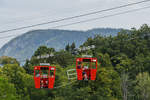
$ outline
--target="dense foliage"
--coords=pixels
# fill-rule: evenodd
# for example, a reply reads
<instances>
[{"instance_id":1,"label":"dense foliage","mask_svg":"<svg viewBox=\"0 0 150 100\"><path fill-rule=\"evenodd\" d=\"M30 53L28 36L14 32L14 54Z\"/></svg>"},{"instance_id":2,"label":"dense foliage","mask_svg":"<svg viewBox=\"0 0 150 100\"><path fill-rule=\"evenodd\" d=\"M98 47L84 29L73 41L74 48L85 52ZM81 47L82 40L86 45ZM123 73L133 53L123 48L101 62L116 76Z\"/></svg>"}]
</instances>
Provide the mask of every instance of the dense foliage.
<instances>
[{"instance_id":1,"label":"dense foliage","mask_svg":"<svg viewBox=\"0 0 150 100\"><path fill-rule=\"evenodd\" d=\"M78 51L76 48L75 43L69 44L66 45L65 50L55 51L55 49L44 46L40 46L34 53L34 54L30 60L26 60L25 66L20 67L18 62L11 58L1 60L2 67L0 67L0 100L150 100L150 40L150 27L146 24L140 27L142 28L138 29L133 28L129 31L122 30L117 36L108 36L106 37L98 35L94 37L90 37L79 47L85 47L95 45L95 48L84 51ZM82 81L68 80L66 72L69 69L75 68L75 58L80 57L84 54L89 54L94 56L98 58L98 64L97 77L95 81ZM56 66L56 78L55 85L53 90L41 89L34 89L33 70L33 66L38 65L43 62L46 62ZM43 58L37 59L37 56L47 55L45 54L53 54L55 55L48 58ZM9 60L13 60L13 62Z\"/></svg>"}]
</instances>

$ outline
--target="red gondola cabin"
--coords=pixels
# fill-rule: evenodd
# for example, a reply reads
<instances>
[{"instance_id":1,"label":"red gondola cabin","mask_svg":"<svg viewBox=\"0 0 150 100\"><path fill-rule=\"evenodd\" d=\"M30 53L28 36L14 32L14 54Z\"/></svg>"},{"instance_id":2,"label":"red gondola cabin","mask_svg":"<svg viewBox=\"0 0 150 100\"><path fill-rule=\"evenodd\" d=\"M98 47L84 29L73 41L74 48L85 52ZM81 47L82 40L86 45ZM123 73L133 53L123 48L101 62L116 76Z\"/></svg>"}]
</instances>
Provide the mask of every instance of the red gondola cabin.
<instances>
[{"instance_id":1,"label":"red gondola cabin","mask_svg":"<svg viewBox=\"0 0 150 100\"><path fill-rule=\"evenodd\" d=\"M76 60L76 64L77 78L79 80L91 80L89 79L94 80L96 79L97 65L97 58L77 58Z\"/></svg>"},{"instance_id":2,"label":"red gondola cabin","mask_svg":"<svg viewBox=\"0 0 150 100\"><path fill-rule=\"evenodd\" d=\"M56 68L52 66L35 66L34 69L34 74L35 88L48 88L52 89L54 86L55 78L55 74Z\"/></svg>"}]
</instances>

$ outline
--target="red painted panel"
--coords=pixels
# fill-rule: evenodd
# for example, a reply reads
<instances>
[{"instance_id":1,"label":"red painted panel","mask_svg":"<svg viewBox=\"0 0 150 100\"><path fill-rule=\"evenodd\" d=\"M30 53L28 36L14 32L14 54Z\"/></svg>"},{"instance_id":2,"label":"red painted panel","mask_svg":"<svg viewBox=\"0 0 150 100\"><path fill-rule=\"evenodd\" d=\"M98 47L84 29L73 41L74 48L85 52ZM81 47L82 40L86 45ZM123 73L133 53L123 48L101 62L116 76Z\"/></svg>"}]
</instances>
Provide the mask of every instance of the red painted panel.
<instances>
[{"instance_id":1,"label":"red painted panel","mask_svg":"<svg viewBox=\"0 0 150 100\"><path fill-rule=\"evenodd\" d=\"M83 78L82 73L82 69L77 69L77 78L78 80L82 80Z\"/></svg>"},{"instance_id":2,"label":"red painted panel","mask_svg":"<svg viewBox=\"0 0 150 100\"><path fill-rule=\"evenodd\" d=\"M40 88L40 77L34 77L35 84L35 88Z\"/></svg>"},{"instance_id":3,"label":"red painted panel","mask_svg":"<svg viewBox=\"0 0 150 100\"><path fill-rule=\"evenodd\" d=\"M55 77L50 77L49 79L49 83L48 88L52 88L51 89L54 87Z\"/></svg>"},{"instance_id":4,"label":"red painted panel","mask_svg":"<svg viewBox=\"0 0 150 100\"><path fill-rule=\"evenodd\" d=\"M53 87L54 89L55 78L55 74L56 68L54 67L49 67L49 83L48 88L52 89ZM50 75L50 72L53 71L53 75Z\"/></svg>"},{"instance_id":5,"label":"red painted panel","mask_svg":"<svg viewBox=\"0 0 150 100\"><path fill-rule=\"evenodd\" d=\"M91 80L95 80L96 78L96 74L97 70L95 69L91 69Z\"/></svg>"},{"instance_id":6,"label":"red painted panel","mask_svg":"<svg viewBox=\"0 0 150 100\"><path fill-rule=\"evenodd\" d=\"M35 66L34 69L34 78L35 88L40 88L40 78L40 73L38 73L39 75L37 76L35 76L36 72L36 70L40 70L41 69L37 66Z\"/></svg>"}]
</instances>

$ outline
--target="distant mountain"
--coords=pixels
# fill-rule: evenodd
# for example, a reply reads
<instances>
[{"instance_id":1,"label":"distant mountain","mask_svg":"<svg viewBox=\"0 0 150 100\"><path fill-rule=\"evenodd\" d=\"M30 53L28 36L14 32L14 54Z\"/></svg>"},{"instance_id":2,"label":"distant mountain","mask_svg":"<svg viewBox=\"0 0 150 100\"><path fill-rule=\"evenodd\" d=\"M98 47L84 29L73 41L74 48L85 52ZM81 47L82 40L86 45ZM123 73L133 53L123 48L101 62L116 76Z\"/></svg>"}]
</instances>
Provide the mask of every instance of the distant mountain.
<instances>
[{"instance_id":1,"label":"distant mountain","mask_svg":"<svg viewBox=\"0 0 150 100\"><path fill-rule=\"evenodd\" d=\"M21 58L23 59L30 58L33 54L36 49L40 46L42 45L46 45L46 46L55 48L56 50L63 49L68 43L70 44L73 42L75 42L77 47L81 45L81 44L85 42L88 37L92 37L97 34L102 34L100 35L107 36L111 35L113 36L117 35L118 31L119 33L121 29L103 28L96 28L98 29L93 29L85 31L60 30L55 29L39 30L30 31L24 34L13 39L2 47L0 50L0 56L9 56L17 58Z\"/></svg>"}]
</instances>

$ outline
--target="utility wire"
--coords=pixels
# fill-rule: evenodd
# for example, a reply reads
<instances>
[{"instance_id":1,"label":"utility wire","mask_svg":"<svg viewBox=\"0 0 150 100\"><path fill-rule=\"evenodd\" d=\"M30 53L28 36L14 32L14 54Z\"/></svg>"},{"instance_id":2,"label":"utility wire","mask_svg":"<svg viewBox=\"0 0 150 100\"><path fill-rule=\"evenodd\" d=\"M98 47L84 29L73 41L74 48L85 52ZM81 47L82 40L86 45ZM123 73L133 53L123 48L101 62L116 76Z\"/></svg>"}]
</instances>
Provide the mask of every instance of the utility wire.
<instances>
[{"instance_id":1,"label":"utility wire","mask_svg":"<svg viewBox=\"0 0 150 100\"><path fill-rule=\"evenodd\" d=\"M35 14L27 18L24 17L25 19L23 20L20 19L20 20L11 21L7 23L4 23L4 25L13 24L13 23L17 23L21 21L21 22L28 21L28 20L30 21L30 20L34 20L39 18L48 17L47 15L42 15L41 14L39 15L39 14L37 15L36 16L38 16L38 17L32 17L35 16ZM47 13L49 13L48 11ZM45 12L46 13L46 12ZM40 16L40 17L39 16Z\"/></svg>"},{"instance_id":2,"label":"utility wire","mask_svg":"<svg viewBox=\"0 0 150 100\"><path fill-rule=\"evenodd\" d=\"M139 11L141 10L150 8L150 6L146 7L145 7L137 9L130 10L118 13L104 16L90 19L76 22L62 25L54 26L56 27L50 27L52 28L56 28L68 26L82 23L93 21L101 19L115 16L129 13Z\"/></svg>"},{"instance_id":3,"label":"utility wire","mask_svg":"<svg viewBox=\"0 0 150 100\"><path fill-rule=\"evenodd\" d=\"M148 7L144 7L136 9L126 11L114 14L104 16L90 19L76 22L67 24L60 25L52 27L50 28L58 28L68 26L77 24L84 23L97 20L106 18L115 16L129 13L138 11L150 8L150 6L146 6ZM7 38L15 36L18 36L16 35L8 35L10 36L0 37L0 39Z\"/></svg>"},{"instance_id":4,"label":"utility wire","mask_svg":"<svg viewBox=\"0 0 150 100\"><path fill-rule=\"evenodd\" d=\"M42 23L31 25L17 28L5 30L4 31L0 31L0 33L3 33L13 31L20 30L33 27L44 25L52 23L61 22L61 21L73 19L81 17L95 14L99 13L113 10L126 7L139 4L147 2L149 2L150 0L145 0L137 2L124 5L115 7L102 10L89 13L79 15L75 16L69 17L64 18L52 21L50 21Z\"/></svg>"}]
</instances>

